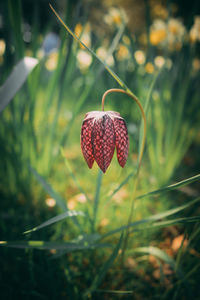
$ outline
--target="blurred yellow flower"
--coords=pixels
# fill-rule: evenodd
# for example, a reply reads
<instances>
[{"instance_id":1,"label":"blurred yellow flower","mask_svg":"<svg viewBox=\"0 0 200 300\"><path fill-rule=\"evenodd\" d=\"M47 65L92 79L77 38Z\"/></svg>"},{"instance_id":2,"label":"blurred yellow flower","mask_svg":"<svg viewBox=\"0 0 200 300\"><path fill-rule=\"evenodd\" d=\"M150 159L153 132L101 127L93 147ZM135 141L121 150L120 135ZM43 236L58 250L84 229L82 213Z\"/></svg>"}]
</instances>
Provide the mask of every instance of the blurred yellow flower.
<instances>
[{"instance_id":1,"label":"blurred yellow flower","mask_svg":"<svg viewBox=\"0 0 200 300\"><path fill-rule=\"evenodd\" d=\"M191 42L194 43L198 41L199 43L200 41L200 16L195 16L194 20L194 24L191 29L189 33L190 39Z\"/></svg>"},{"instance_id":2,"label":"blurred yellow flower","mask_svg":"<svg viewBox=\"0 0 200 300\"><path fill-rule=\"evenodd\" d=\"M48 57L48 58L45 63L45 67L46 67L48 71L52 71L56 69L58 58L58 52L52 52Z\"/></svg>"},{"instance_id":3,"label":"blurred yellow flower","mask_svg":"<svg viewBox=\"0 0 200 300\"><path fill-rule=\"evenodd\" d=\"M166 47L171 51L176 50L180 50L185 37L186 31L186 29L181 20L173 18L172 18L166 23L162 20L158 20L158 19L154 21L150 29L150 43L155 46L159 46Z\"/></svg>"},{"instance_id":4,"label":"blurred yellow flower","mask_svg":"<svg viewBox=\"0 0 200 300\"><path fill-rule=\"evenodd\" d=\"M128 49L125 45L121 44L120 43L118 50L116 54L117 59L121 61L129 58L130 56L129 50Z\"/></svg>"},{"instance_id":5,"label":"blurred yellow flower","mask_svg":"<svg viewBox=\"0 0 200 300\"><path fill-rule=\"evenodd\" d=\"M91 65L92 61L92 56L90 54L83 50L79 50L77 53L77 58L79 65L79 66L81 70L85 70Z\"/></svg>"},{"instance_id":6,"label":"blurred yellow flower","mask_svg":"<svg viewBox=\"0 0 200 300\"><path fill-rule=\"evenodd\" d=\"M83 30L83 26L79 23L77 24L76 25L74 31L75 35L79 37L80 37L81 34Z\"/></svg>"},{"instance_id":7,"label":"blurred yellow flower","mask_svg":"<svg viewBox=\"0 0 200 300\"><path fill-rule=\"evenodd\" d=\"M68 202L68 209L73 210L76 206L77 203L76 202L73 198L71 199L69 199Z\"/></svg>"},{"instance_id":8,"label":"blurred yellow flower","mask_svg":"<svg viewBox=\"0 0 200 300\"><path fill-rule=\"evenodd\" d=\"M109 220L107 218L103 218L100 223L100 226L103 227L107 226L109 224Z\"/></svg>"},{"instance_id":9,"label":"blurred yellow flower","mask_svg":"<svg viewBox=\"0 0 200 300\"><path fill-rule=\"evenodd\" d=\"M166 23L162 20L156 19L153 23L150 29L150 43L155 46L159 44L165 40L167 36L167 34Z\"/></svg>"},{"instance_id":10,"label":"blurred yellow flower","mask_svg":"<svg viewBox=\"0 0 200 300\"><path fill-rule=\"evenodd\" d=\"M83 42L89 49L91 46L91 41L90 34L88 33L83 33L83 35L81 37L81 42ZM81 44L80 43L80 48L83 49L85 49L85 47Z\"/></svg>"},{"instance_id":11,"label":"blurred yellow flower","mask_svg":"<svg viewBox=\"0 0 200 300\"><path fill-rule=\"evenodd\" d=\"M159 68L162 68L165 63L165 58L161 56L156 56L154 60L155 65Z\"/></svg>"},{"instance_id":12,"label":"blurred yellow flower","mask_svg":"<svg viewBox=\"0 0 200 300\"><path fill-rule=\"evenodd\" d=\"M51 208L55 206L56 204L56 203L55 199L51 198L47 198L46 200L45 198L45 202L47 206Z\"/></svg>"},{"instance_id":13,"label":"blurred yellow flower","mask_svg":"<svg viewBox=\"0 0 200 300\"><path fill-rule=\"evenodd\" d=\"M91 39L90 35L91 31L90 24L88 23L83 27L79 22L75 27L74 31L76 36L80 38L80 39L87 47L91 47ZM80 44L79 44L81 49L85 49L85 47Z\"/></svg>"},{"instance_id":14,"label":"blurred yellow flower","mask_svg":"<svg viewBox=\"0 0 200 300\"><path fill-rule=\"evenodd\" d=\"M0 56L3 56L5 52L6 46L6 44L4 40L2 39L0 39Z\"/></svg>"},{"instance_id":15,"label":"blurred yellow flower","mask_svg":"<svg viewBox=\"0 0 200 300\"><path fill-rule=\"evenodd\" d=\"M167 35L165 30L163 29L157 29L159 30L155 30L150 33L150 40L151 44L155 46L157 45L164 40L165 40L166 36Z\"/></svg>"},{"instance_id":16,"label":"blurred yellow flower","mask_svg":"<svg viewBox=\"0 0 200 300\"><path fill-rule=\"evenodd\" d=\"M145 68L146 72L151 74L152 73L154 72L154 67L152 63L148 62L145 66Z\"/></svg>"},{"instance_id":17,"label":"blurred yellow flower","mask_svg":"<svg viewBox=\"0 0 200 300\"><path fill-rule=\"evenodd\" d=\"M196 58L194 58L192 62L192 66L195 71L199 71L200 69L200 59Z\"/></svg>"},{"instance_id":18,"label":"blurred yellow flower","mask_svg":"<svg viewBox=\"0 0 200 300\"><path fill-rule=\"evenodd\" d=\"M145 58L146 60L144 52L141 50L137 50L136 52L135 50L134 56L136 60L137 63L140 64L144 64L145 62Z\"/></svg>"}]
</instances>

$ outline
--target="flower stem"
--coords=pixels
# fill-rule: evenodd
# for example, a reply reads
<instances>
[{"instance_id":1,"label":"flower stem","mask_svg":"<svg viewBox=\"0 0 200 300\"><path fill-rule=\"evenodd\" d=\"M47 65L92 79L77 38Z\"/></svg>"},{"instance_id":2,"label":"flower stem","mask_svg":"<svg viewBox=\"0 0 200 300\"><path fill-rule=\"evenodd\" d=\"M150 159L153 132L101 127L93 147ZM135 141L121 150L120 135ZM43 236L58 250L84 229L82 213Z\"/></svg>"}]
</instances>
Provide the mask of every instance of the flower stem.
<instances>
[{"instance_id":1,"label":"flower stem","mask_svg":"<svg viewBox=\"0 0 200 300\"><path fill-rule=\"evenodd\" d=\"M119 93L123 93L127 95L133 99L136 103L140 109L143 121L143 137L139 155L138 163L135 181L134 183L133 192L131 203L130 211L128 219L127 226L125 230L124 241L121 254L122 261L122 265L124 262L125 250L126 250L128 243L129 235L130 231L129 226L132 220L133 213L134 207L134 201L136 197L139 175L141 164L142 159L144 151L144 149L146 138L146 118L143 107L142 106L139 100L130 90L126 91L122 89L118 89L114 88L108 90L103 94L102 101L102 111L104 111L104 104L106 96L110 93L116 92Z\"/></svg>"}]
</instances>

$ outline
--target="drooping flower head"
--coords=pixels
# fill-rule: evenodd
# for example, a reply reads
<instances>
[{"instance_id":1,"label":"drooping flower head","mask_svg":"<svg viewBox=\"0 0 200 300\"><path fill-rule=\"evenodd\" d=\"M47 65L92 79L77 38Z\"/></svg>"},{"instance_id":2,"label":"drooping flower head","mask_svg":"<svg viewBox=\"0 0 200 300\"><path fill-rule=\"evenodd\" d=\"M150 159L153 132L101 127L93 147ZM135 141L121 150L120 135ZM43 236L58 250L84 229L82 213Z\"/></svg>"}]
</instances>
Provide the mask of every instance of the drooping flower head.
<instances>
[{"instance_id":1,"label":"drooping flower head","mask_svg":"<svg viewBox=\"0 0 200 300\"><path fill-rule=\"evenodd\" d=\"M124 167L127 161L129 144L128 133L125 121L118 112L108 111L107 112L101 111L93 111L87 113L83 122L81 132L81 147L83 155L89 167L92 168L94 161L96 161L101 170L105 173L107 169L111 162L114 152L116 145L117 153L117 158L119 163L121 167Z\"/></svg>"}]
</instances>

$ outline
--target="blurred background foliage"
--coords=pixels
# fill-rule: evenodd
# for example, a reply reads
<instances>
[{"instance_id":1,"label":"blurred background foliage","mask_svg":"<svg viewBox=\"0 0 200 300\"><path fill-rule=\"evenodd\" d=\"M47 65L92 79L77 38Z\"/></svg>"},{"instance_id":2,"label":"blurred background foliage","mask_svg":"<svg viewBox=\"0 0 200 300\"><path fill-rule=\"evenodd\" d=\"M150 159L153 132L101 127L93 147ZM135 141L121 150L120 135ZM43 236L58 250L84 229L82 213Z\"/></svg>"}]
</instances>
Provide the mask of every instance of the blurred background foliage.
<instances>
[{"instance_id":1,"label":"blurred background foliage","mask_svg":"<svg viewBox=\"0 0 200 300\"><path fill-rule=\"evenodd\" d=\"M178 212L176 222L172 218L164 223L151 223L147 229L135 230L130 241L123 268L117 261L109 268L108 257L115 258L110 248L100 248L66 253L62 245L69 241L88 241L93 243L101 236L126 224L138 155L140 140L141 117L137 108L127 97L115 94L106 98L105 109L117 111L126 119L129 133L130 145L128 162L124 169L120 169L115 156L103 179L96 165L90 171L82 158L79 142L81 124L86 112L101 109L101 95L108 89L119 86L100 63L68 34L55 17L46 0L2 0L0 10L0 86L4 83L16 64L25 56L37 58L39 62L13 100L0 114L0 222L1 240L16 241L15 247L22 247L19 241L38 240L51 243L44 252L27 248L23 243L25 250L0 248L0 293L4 299L88 299L112 299L116 297L128 299L198 299L200 273L199 268L199 206L197 201L182 212ZM196 175L199 171L200 160L199 155L200 134L199 130L200 112L199 108L200 38L200 1L118 0L75 0L52 0L51 3L66 23L87 47L91 48L102 61L107 63L136 95L144 106L147 118L147 139L137 196ZM156 214L166 212L176 207L181 207L199 196L199 186L196 180L191 186L181 186L179 190L148 196L134 202L134 222ZM22 236L22 232L38 225L67 209L82 211L87 216L63 221L37 232ZM119 235L109 234L105 241L118 246ZM61 248L55 249L57 240ZM166 220L158 216L161 222Z\"/></svg>"}]
</instances>

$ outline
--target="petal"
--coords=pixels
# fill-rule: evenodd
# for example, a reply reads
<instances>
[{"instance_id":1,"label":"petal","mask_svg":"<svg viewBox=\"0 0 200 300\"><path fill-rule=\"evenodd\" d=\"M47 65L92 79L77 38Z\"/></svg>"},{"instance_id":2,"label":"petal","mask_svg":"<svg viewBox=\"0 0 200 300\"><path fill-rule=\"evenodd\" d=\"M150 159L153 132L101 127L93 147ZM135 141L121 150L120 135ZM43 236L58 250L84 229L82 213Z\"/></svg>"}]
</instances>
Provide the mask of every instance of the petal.
<instances>
[{"instance_id":1,"label":"petal","mask_svg":"<svg viewBox=\"0 0 200 300\"><path fill-rule=\"evenodd\" d=\"M92 134L93 119L88 119L84 121L83 122L83 123L81 131L81 147L83 155L87 163L89 168L92 168L94 161L93 150L91 138Z\"/></svg>"},{"instance_id":2,"label":"petal","mask_svg":"<svg viewBox=\"0 0 200 300\"><path fill-rule=\"evenodd\" d=\"M121 167L124 167L126 163L128 155L129 144L128 131L124 119L120 118L115 118L114 121L115 134L116 138L117 157L119 163Z\"/></svg>"},{"instance_id":3,"label":"petal","mask_svg":"<svg viewBox=\"0 0 200 300\"><path fill-rule=\"evenodd\" d=\"M105 172L110 164L111 161L114 153L115 147L115 135L113 122L109 116L105 114L102 118L98 119L95 120L92 133L93 154L96 161L101 170L105 173Z\"/></svg>"}]
</instances>

